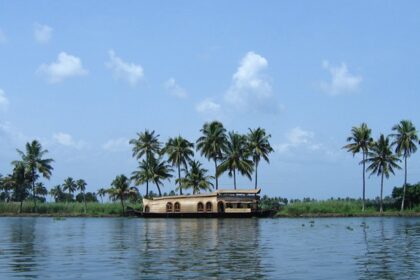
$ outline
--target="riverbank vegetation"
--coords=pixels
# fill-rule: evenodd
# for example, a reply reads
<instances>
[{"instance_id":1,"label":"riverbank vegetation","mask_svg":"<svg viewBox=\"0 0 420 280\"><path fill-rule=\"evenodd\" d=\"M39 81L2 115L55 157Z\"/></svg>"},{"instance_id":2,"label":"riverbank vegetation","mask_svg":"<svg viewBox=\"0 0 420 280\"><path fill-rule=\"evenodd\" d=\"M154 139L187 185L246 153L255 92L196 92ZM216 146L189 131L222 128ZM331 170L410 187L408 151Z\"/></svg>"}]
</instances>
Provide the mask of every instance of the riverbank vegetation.
<instances>
[{"instance_id":1,"label":"riverbank vegetation","mask_svg":"<svg viewBox=\"0 0 420 280\"><path fill-rule=\"evenodd\" d=\"M141 211L141 191L147 197L205 192L219 188L218 177L225 173L232 178L232 188L237 189L237 176L244 176L253 182L254 188L258 188L258 169L261 159L269 164L269 155L274 151L269 142L271 136L262 128L250 129L244 134L233 131L228 132L219 121L204 124L200 131L201 135L196 142L191 142L181 136L170 138L165 142L161 142L156 131L145 130L129 141L132 148L132 155L139 166L128 176L124 174L117 175L108 187L98 188L96 192L87 190L89 186L85 180L68 177L59 185L53 186L49 190L40 179L49 180L53 173L54 160L48 157L48 153L37 140L27 143L24 151L18 150L18 159L12 162L11 174L2 177L0 174L0 213L31 213L50 214L61 213L71 215L125 215L127 206ZM371 129L365 124L353 128L344 148L353 154L362 153L362 198L355 200L334 199L323 201L316 201L309 199L289 201L277 198L263 198L261 204L263 209L276 209L283 215L322 214L353 214L361 212L372 213L376 211L396 211L398 202L401 211L408 207L412 211L418 211L420 193L418 185L410 185L407 178L408 158L416 152L419 139L414 125L409 120L403 120L392 128L393 133L388 136L381 134L376 142L371 136ZM401 161L404 161L404 185L400 188L395 188L390 198L383 198L384 180L394 174ZM380 195L375 201L366 199L366 174L381 176ZM214 164L214 170L205 169L197 158L197 154ZM163 182L173 180L174 190L163 190ZM48 194L55 203L46 203ZM105 197L113 203L103 203ZM148 187L154 187L155 192Z\"/></svg>"}]
</instances>

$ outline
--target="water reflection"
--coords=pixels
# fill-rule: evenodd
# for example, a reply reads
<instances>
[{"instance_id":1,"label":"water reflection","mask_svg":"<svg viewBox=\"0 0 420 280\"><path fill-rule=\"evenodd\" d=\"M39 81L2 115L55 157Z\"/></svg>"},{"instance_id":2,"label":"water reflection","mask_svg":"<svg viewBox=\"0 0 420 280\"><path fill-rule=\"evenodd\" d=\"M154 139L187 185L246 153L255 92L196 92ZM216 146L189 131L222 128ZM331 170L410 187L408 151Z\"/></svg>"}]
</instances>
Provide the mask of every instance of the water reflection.
<instances>
[{"instance_id":1,"label":"water reflection","mask_svg":"<svg viewBox=\"0 0 420 280\"><path fill-rule=\"evenodd\" d=\"M124 218L106 219L70 218L57 222L51 218L0 218L0 279L22 278L61 279L157 279L191 278L230 279L337 279L420 279L420 219L390 218L319 219L312 220L300 219L128 219Z\"/></svg>"}]
</instances>

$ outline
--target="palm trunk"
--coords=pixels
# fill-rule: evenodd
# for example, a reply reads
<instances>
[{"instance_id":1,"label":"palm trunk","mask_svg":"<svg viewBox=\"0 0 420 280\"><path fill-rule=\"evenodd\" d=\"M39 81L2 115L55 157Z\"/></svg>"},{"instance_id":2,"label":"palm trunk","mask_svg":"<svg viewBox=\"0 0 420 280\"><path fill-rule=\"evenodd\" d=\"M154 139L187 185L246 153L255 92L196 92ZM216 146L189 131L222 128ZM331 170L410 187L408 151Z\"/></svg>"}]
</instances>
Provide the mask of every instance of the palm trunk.
<instances>
[{"instance_id":1,"label":"palm trunk","mask_svg":"<svg viewBox=\"0 0 420 280\"><path fill-rule=\"evenodd\" d=\"M182 189L181 182L180 178L181 180L181 175L180 164L178 164L178 175L179 185L180 195L182 195Z\"/></svg>"},{"instance_id":2,"label":"palm trunk","mask_svg":"<svg viewBox=\"0 0 420 280\"><path fill-rule=\"evenodd\" d=\"M214 158L215 168L215 176L216 190L218 190L218 183L217 168L217 160L218 159Z\"/></svg>"},{"instance_id":3,"label":"palm trunk","mask_svg":"<svg viewBox=\"0 0 420 280\"><path fill-rule=\"evenodd\" d=\"M159 186L160 185L156 183L157 189L158 187L159 196L161 197L162 196L161 191Z\"/></svg>"},{"instance_id":4,"label":"palm trunk","mask_svg":"<svg viewBox=\"0 0 420 280\"><path fill-rule=\"evenodd\" d=\"M365 167L366 154L367 153L363 152L363 188L362 193L363 191L362 197L363 195L362 206L362 211L365 211L365 172L366 174Z\"/></svg>"},{"instance_id":5,"label":"palm trunk","mask_svg":"<svg viewBox=\"0 0 420 280\"><path fill-rule=\"evenodd\" d=\"M257 184L258 172L258 161L256 161L255 164L255 189L257 189L258 183Z\"/></svg>"},{"instance_id":6,"label":"palm trunk","mask_svg":"<svg viewBox=\"0 0 420 280\"><path fill-rule=\"evenodd\" d=\"M236 191L236 170L235 168L233 173L234 181L234 188Z\"/></svg>"},{"instance_id":7,"label":"palm trunk","mask_svg":"<svg viewBox=\"0 0 420 280\"><path fill-rule=\"evenodd\" d=\"M148 191L149 187L148 181L149 182L147 179L146 184L146 197L145 195L146 199L149 195L149 189Z\"/></svg>"},{"instance_id":8,"label":"palm trunk","mask_svg":"<svg viewBox=\"0 0 420 280\"><path fill-rule=\"evenodd\" d=\"M121 203L123 212L123 216L125 216L125 210L124 206L123 197L121 197Z\"/></svg>"},{"instance_id":9,"label":"palm trunk","mask_svg":"<svg viewBox=\"0 0 420 280\"><path fill-rule=\"evenodd\" d=\"M405 176L403 190L403 196L401 206L401 211L405 210L404 209L405 197L406 193L407 177L407 158L406 156L404 157L405 163Z\"/></svg>"},{"instance_id":10,"label":"palm trunk","mask_svg":"<svg viewBox=\"0 0 420 280\"><path fill-rule=\"evenodd\" d=\"M21 200L20 203L20 208L19 213L22 213L23 204L23 200Z\"/></svg>"},{"instance_id":11,"label":"palm trunk","mask_svg":"<svg viewBox=\"0 0 420 280\"><path fill-rule=\"evenodd\" d=\"M36 213L37 209L36 201L35 192L35 171L36 170L32 169L32 191L34 202L34 210Z\"/></svg>"},{"instance_id":12,"label":"palm trunk","mask_svg":"<svg viewBox=\"0 0 420 280\"><path fill-rule=\"evenodd\" d=\"M103 196L99 196L101 197L101 204L103 204Z\"/></svg>"},{"instance_id":13,"label":"palm trunk","mask_svg":"<svg viewBox=\"0 0 420 280\"><path fill-rule=\"evenodd\" d=\"M380 213L383 213L383 181L384 175L382 172L381 181L381 185L380 200Z\"/></svg>"}]
</instances>

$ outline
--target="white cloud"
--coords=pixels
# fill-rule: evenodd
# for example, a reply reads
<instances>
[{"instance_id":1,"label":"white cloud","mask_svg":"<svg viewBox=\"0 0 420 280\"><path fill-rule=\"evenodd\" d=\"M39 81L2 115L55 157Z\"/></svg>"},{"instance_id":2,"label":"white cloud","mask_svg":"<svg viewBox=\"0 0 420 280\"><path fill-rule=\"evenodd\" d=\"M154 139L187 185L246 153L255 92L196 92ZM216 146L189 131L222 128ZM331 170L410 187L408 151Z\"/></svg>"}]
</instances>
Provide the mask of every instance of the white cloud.
<instances>
[{"instance_id":1,"label":"white cloud","mask_svg":"<svg viewBox=\"0 0 420 280\"><path fill-rule=\"evenodd\" d=\"M0 110L6 110L9 104L8 98L6 97L5 93L1 88L0 90Z\"/></svg>"},{"instance_id":2,"label":"white cloud","mask_svg":"<svg viewBox=\"0 0 420 280\"><path fill-rule=\"evenodd\" d=\"M0 29L0 44L3 44L7 42L7 38L6 35L2 29Z\"/></svg>"},{"instance_id":3,"label":"white cloud","mask_svg":"<svg viewBox=\"0 0 420 280\"><path fill-rule=\"evenodd\" d=\"M187 93L185 89L178 84L174 78L170 78L164 83L164 87L170 94L174 96L182 99L187 97Z\"/></svg>"},{"instance_id":4,"label":"white cloud","mask_svg":"<svg viewBox=\"0 0 420 280\"><path fill-rule=\"evenodd\" d=\"M205 114L217 114L219 113L221 109L221 105L215 102L211 99L209 98L204 99L204 100L197 104L195 108L197 112Z\"/></svg>"},{"instance_id":5,"label":"white cloud","mask_svg":"<svg viewBox=\"0 0 420 280\"><path fill-rule=\"evenodd\" d=\"M64 146L73 148L80 149L84 148L86 145L87 144L82 141L75 141L71 135L66 133L60 132L53 134L53 140L57 143Z\"/></svg>"},{"instance_id":6,"label":"white cloud","mask_svg":"<svg viewBox=\"0 0 420 280\"><path fill-rule=\"evenodd\" d=\"M115 78L118 79L124 80L130 84L131 86L135 86L143 77L144 73L143 69L141 65L137 65L133 63L128 63L124 61L119 57L115 53L113 50L108 51L109 57L109 61L105 64L107 68L111 69Z\"/></svg>"},{"instance_id":7,"label":"white cloud","mask_svg":"<svg viewBox=\"0 0 420 280\"><path fill-rule=\"evenodd\" d=\"M122 137L121 138L111 139L102 145L102 148L105 150L114 152L117 151L121 151L128 150L129 148L129 139Z\"/></svg>"},{"instance_id":8,"label":"white cloud","mask_svg":"<svg viewBox=\"0 0 420 280\"><path fill-rule=\"evenodd\" d=\"M60 52L57 58L57 61L50 64L43 64L38 68L37 73L44 75L50 83L56 83L60 82L65 79L70 77L88 75L88 70L84 69L80 58L70 55L65 52Z\"/></svg>"},{"instance_id":9,"label":"white cloud","mask_svg":"<svg viewBox=\"0 0 420 280\"><path fill-rule=\"evenodd\" d=\"M225 101L231 106L244 111L277 111L279 107L274 100L271 85L267 77L262 72L268 67L268 63L267 59L260 55L251 51L249 52L243 57L237 70L233 76L231 85L225 95Z\"/></svg>"},{"instance_id":10,"label":"white cloud","mask_svg":"<svg viewBox=\"0 0 420 280\"><path fill-rule=\"evenodd\" d=\"M325 92L331 95L338 95L346 93L351 93L357 91L362 81L362 77L350 73L345 63L341 63L341 65L337 66L333 66L327 61L323 61L321 66L331 74L331 81L327 82L321 82L321 89Z\"/></svg>"},{"instance_id":11,"label":"white cloud","mask_svg":"<svg viewBox=\"0 0 420 280\"><path fill-rule=\"evenodd\" d=\"M288 140L284 143L278 144L275 148L276 151L280 153L284 153L289 151L293 148L303 145L307 146L310 149L315 149L317 144L312 143L312 141L315 135L313 132L304 130L299 127L295 127L286 134L286 140Z\"/></svg>"},{"instance_id":12,"label":"white cloud","mask_svg":"<svg viewBox=\"0 0 420 280\"><path fill-rule=\"evenodd\" d=\"M34 26L34 37L37 42L41 44L43 44L48 43L52 36L53 28L50 27L50 26L37 23L35 23Z\"/></svg>"}]
</instances>

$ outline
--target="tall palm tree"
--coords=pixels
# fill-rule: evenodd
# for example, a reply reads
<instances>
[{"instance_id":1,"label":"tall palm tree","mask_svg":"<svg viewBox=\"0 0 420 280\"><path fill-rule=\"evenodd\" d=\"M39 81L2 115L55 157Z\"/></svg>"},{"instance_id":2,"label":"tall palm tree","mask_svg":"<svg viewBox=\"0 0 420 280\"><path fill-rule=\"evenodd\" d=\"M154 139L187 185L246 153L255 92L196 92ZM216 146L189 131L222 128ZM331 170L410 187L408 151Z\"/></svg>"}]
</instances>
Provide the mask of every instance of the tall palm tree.
<instances>
[{"instance_id":1,"label":"tall palm tree","mask_svg":"<svg viewBox=\"0 0 420 280\"><path fill-rule=\"evenodd\" d=\"M193 192L193 194L200 193L201 190L205 191L209 191L213 188L213 184L211 182L215 177L207 175L208 169L202 168L202 164L198 161L194 160L195 161L191 161L189 170L184 170L186 173L185 177L177 179L181 187L186 189L191 188Z\"/></svg>"},{"instance_id":2,"label":"tall palm tree","mask_svg":"<svg viewBox=\"0 0 420 280\"><path fill-rule=\"evenodd\" d=\"M172 165L177 167L178 171L178 175L179 187L180 195L182 195L182 188L180 178L181 180L181 166L183 166L186 171L188 168L188 163L194 155L193 147L194 149L194 144L180 136L174 138L170 138L166 144L163 150L168 156L168 160Z\"/></svg>"},{"instance_id":3,"label":"tall palm tree","mask_svg":"<svg viewBox=\"0 0 420 280\"><path fill-rule=\"evenodd\" d=\"M395 146L395 152L399 156L403 156L404 160L404 179L403 196L401 204L401 211L405 210L404 209L404 203L406 194L407 176L407 158L411 156L412 154L416 152L417 148L416 144L419 140L416 129L412 122L408 120L402 120L398 125L393 126L392 130L396 132L390 136L394 138L394 140L391 145Z\"/></svg>"},{"instance_id":4,"label":"tall palm tree","mask_svg":"<svg viewBox=\"0 0 420 280\"><path fill-rule=\"evenodd\" d=\"M368 154L368 158L365 160L370 164L367 168L367 171L371 171L371 175L376 174L377 176L381 176L380 206L380 212L383 213L383 182L384 176L388 179L391 174L395 174L393 169L401 169L397 163L401 160L392 152L388 137L385 137L382 133L379 139L371 148Z\"/></svg>"},{"instance_id":5,"label":"tall palm tree","mask_svg":"<svg viewBox=\"0 0 420 280\"><path fill-rule=\"evenodd\" d=\"M155 183L159 193L159 196L162 196L160 186L163 185L163 180L170 180L171 177L173 177L171 173L173 171L167 163L160 158L157 158L151 157L149 164L149 166L150 178L151 182Z\"/></svg>"},{"instance_id":6,"label":"tall palm tree","mask_svg":"<svg viewBox=\"0 0 420 280\"><path fill-rule=\"evenodd\" d=\"M55 187L51 188L50 193L50 194L53 198L55 202L60 202L61 198L62 200L63 194L64 194L62 189L61 186L62 185L56 185Z\"/></svg>"},{"instance_id":7,"label":"tall palm tree","mask_svg":"<svg viewBox=\"0 0 420 280\"><path fill-rule=\"evenodd\" d=\"M111 188L106 192L108 192L111 199L115 200L119 199L121 203L123 215L125 215L125 209L124 202L127 198L129 196L133 194L133 193L137 193L137 189L134 187L130 187L129 184L129 179L124 175L119 175L113 180L111 184Z\"/></svg>"},{"instance_id":8,"label":"tall palm tree","mask_svg":"<svg viewBox=\"0 0 420 280\"><path fill-rule=\"evenodd\" d=\"M153 155L150 160L144 159L141 161L139 163L137 170L133 171L131 175L131 180L135 182L133 183L137 186L141 185L145 183L146 183L146 192L145 197L147 198L149 194L149 190L148 186L149 182L152 182L151 165L151 163L154 159Z\"/></svg>"},{"instance_id":9,"label":"tall palm tree","mask_svg":"<svg viewBox=\"0 0 420 280\"><path fill-rule=\"evenodd\" d=\"M132 139L128 142L133 145L132 152L133 150L133 155L138 161L144 157L146 158L146 162L150 162L151 158L155 156L156 154L160 154L161 144L158 139L159 135L155 135L155 131L150 131L146 129L143 133L137 133L137 139ZM150 180L146 180L142 183L146 183L146 197L148 194L148 185Z\"/></svg>"},{"instance_id":10,"label":"tall palm tree","mask_svg":"<svg viewBox=\"0 0 420 280\"><path fill-rule=\"evenodd\" d=\"M366 123L362 123L359 127L353 127L351 130L351 136L347 137L347 142L351 142L343 147L343 148L352 153L354 158L356 153L362 152L362 156L363 158L361 162L363 174L362 175L363 178L362 191L363 200L362 205L362 211L366 210L365 209L365 183L366 165L366 161L369 149L371 148L374 142L371 136L371 130Z\"/></svg>"},{"instance_id":11,"label":"tall palm tree","mask_svg":"<svg viewBox=\"0 0 420 280\"><path fill-rule=\"evenodd\" d=\"M105 188L101 188L97 190L98 197L99 195L101 199L101 203L103 203L103 198L106 194L107 192Z\"/></svg>"},{"instance_id":12,"label":"tall palm tree","mask_svg":"<svg viewBox=\"0 0 420 280\"><path fill-rule=\"evenodd\" d=\"M71 198L73 193L77 190L77 186L75 181L74 181L72 177L69 177L65 179L63 185L62 184L64 193L66 191L68 192L68 196L66 197L66 201L68 204L68 199Z\"/></svg>"},{"instance_id":13,"label":"tall palm tree","mask_svg":"<svg viewBox=\"0 0 420 280\"><path fill-rule=\"evenodd\" d=\"M82 193L83 197L84 205L84 209L85 215L87 211L86 198L85 193L87 184L83 179L79 179L76 181L76 185L77 189L78 190Z\"/></svg>"},{"instance_id":14,"label":"tall palm tree","mask_svg":"<svg viewBox=\"0 0 420 280\"><path fill-rule=\"evenodd\" d=\"M13 199L20 202L19 213L22 213L23 201L27 198L29 194L29 190L31 186L30 175L27 171L23 162L19 161L15 162L12 174L4 179L5 188L13 190Z\"/></svg>"},{"instance_id":15,"label":"tall palm tree","mask_svg":"<svg viewBox=\"0 0 420 280\"><path fill-rule=\"evenodd\" d=\"M218 188L218 172L217 174L218 166L218 160L222 160L223 152L226 148L227 143L226 134L226 130L221 122L213 121L213 122L204 124L201 130L202 136L196 141L197 145L196 147L199 152L209 160L213 160L215 168L215 175L216 191Z\"/></svg>"},{"instance_id":16,"label":"tall palm tree","mask_svg":"<svg viewBox=\"0 0 420 280\"><path fill-rule=\"evenodd\" d=\"M234 189L236 189L236 171L239 171L240 174L246 176L251 180L251 175L253 171L253 163L249 158L249 152L247 151L246 138L244 135L241 135L233 131L228 133L228 139L222 163L219 166L217 171L218 175L228 171L228 175L234 179Z\"/></svg>"},{"instance_id":17,"label":"tall palm tree","mask_svg":"<svg viewBox=\"0 0 420 280\"><path fill-rule=\"evenodd\" d=\"M35 184L38 177L39 172L44 178L49 179L51 176L53 168L50 164L55 160L48 158L43 158L48 152L48 150L43 150L41 144L36 140L34 140L30 143L26 143L25 152L21 151L22 150L17 149L18 154L21 156L21 159L30 175L30 179L32 187L32 194L35 198ZM34 199L34 207L36 211L36 199Z\"/></svg>"},{"instance_id":18,"label":"tall palm tree","mask_svg":"<svg viewBox=\"0 0 420 280\"><path fill-rule=\"evenodd\" d=\"M257 189L258 183L258 165L262 157L269 164L269 160L268 156L273 150L269 142L271 135L267 135L264 129L258 128L253 130L249 128L249 132L247 136L247 147L248 151L251 155L254 163L255 171L255 189Z\"/></svg>"}]
</instances>

